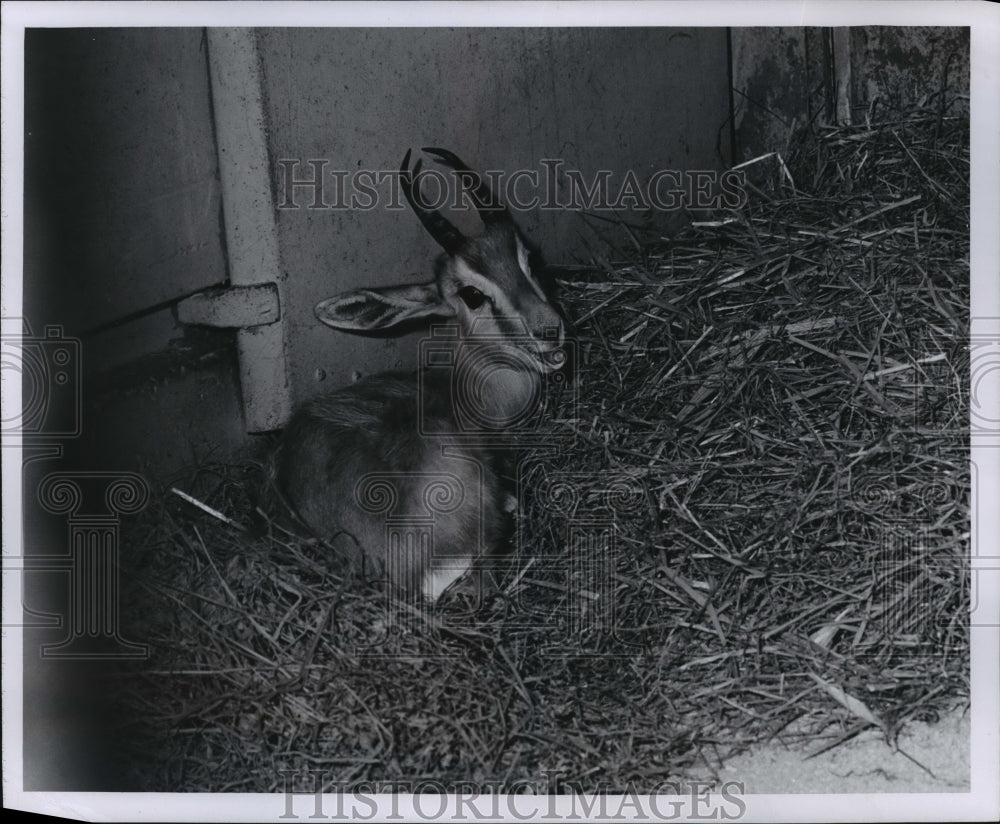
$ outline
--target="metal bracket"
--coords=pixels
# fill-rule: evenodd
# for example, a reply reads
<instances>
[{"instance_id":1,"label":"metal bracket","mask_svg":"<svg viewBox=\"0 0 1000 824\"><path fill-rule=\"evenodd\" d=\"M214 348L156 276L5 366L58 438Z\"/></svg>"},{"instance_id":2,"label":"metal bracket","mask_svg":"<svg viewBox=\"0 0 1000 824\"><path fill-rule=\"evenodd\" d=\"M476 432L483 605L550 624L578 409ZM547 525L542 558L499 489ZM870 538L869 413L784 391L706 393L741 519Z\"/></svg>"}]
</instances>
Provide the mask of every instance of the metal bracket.
<instances>
[{"instance_id":1,"label":"metal bracket","mask_svg":"<svg viewBox=\"0 0 1000 824\"><path fill-rule=\"evenodd\" d=\"M215 287L193 295L181 301L177 306L178 320L183 324L207 326L221 328L245 328L270 324L280 320L280 304L277 283L264 283L255 285Z\"/></svg>"}]
</instances>

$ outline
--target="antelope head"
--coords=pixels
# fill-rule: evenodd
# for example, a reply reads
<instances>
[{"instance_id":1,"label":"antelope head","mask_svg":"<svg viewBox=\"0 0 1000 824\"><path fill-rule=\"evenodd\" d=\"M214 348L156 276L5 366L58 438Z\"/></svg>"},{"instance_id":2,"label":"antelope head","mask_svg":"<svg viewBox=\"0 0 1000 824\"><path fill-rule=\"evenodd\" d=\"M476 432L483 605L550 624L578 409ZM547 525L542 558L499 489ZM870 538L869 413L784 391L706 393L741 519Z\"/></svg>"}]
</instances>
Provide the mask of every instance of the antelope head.
<instances>
[{"instance_id":1,"label":"antelope head","mask_svg":"<svg viewBox=\"0 0 1000 824\"><path fill-rule=\"evenodd\" d=\"M500 398L509 393L518 394L531 390L532 381L563 366L565 330L561 315L550 302L530 266L528 248L508 209L497 202L484 180L452 153L436 147L422 150L455 171L460 184L471 199L482 222L482 233L467 237L437 210L426 208L420 204L419 179L421 160L409 169L411 153L407 152L400 171L401 187L408 204L443 251L438 260L434 278L424 283L353 290L324 300L314 308L318 319L331 327L346 331L369 332L386 330L419 319L450 319L458 325L465 348L491 360L497 377L490 391Z\"/></svg>"}]
</instances>

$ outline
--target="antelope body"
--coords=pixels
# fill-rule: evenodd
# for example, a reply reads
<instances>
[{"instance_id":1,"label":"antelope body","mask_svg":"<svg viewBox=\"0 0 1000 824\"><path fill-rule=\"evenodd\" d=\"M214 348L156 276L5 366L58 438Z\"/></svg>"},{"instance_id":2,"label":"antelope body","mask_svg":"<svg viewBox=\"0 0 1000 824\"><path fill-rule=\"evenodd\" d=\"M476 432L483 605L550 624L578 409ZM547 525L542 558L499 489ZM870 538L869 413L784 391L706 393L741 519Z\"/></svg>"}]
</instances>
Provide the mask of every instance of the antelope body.
<instances>
[{"instance_id":1,"label":"antelope body","mask_svg":"<svg viewBox=\"0 0 1000 824\"><path fill-rule=\"evenodd\" d=\"M417 320L451 322L456 334L430 340L427 352L438 361L417 373L383 373L307 402L294 413L274 458L274 480L284 499L313 531L342 548L349 559L378 574L384 571L394 586L434 599L468 570L477 557L492 552L506 535L514 500L504 470L510 453L505 442L536 410L544 375L563 366L564 324L530 269L528 250L508 211L497 204L481 178L453 154L441 149L423 150L456 171L484 223L481 235L466 237L439 212L419 205L419 162L409 169L410 152L403 159L400 180L407 202L442 249L433 280L421 284L354 290L323 300L314 308L320 322L347 332L378 332Z\"/></svg>"}]
</instances>

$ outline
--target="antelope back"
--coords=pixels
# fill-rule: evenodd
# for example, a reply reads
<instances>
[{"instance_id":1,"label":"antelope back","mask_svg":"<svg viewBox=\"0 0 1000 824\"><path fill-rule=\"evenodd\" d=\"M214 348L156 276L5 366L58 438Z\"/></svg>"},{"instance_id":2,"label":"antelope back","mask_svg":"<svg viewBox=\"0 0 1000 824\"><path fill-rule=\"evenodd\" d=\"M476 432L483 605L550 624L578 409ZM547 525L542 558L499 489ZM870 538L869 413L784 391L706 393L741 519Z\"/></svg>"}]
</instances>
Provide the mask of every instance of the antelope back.
<instances>
[{"instance_id":1,"label":"antelope back","mask_svg":"<svg viewBox=\"0 0 1000 824\"><path fill-rule=\"evenodd\" d=\"M389 373L371 377L333 393L312 399L298 409L286 429L272 465L276 487L301 520L326 541L353 567L369 577L387 576L396 587L435 598L469 567L475 558L500 542L508 525L508 514L495 503L501 500L503 486L490 452L456 436L445 387L418 387L416 374ZM392 544L423 533L427 524L433 522L433 563L426 569L420 557L424 547ZM422 415L427 437L416 437L417 418Z\"/></svg>"}]
</instances>

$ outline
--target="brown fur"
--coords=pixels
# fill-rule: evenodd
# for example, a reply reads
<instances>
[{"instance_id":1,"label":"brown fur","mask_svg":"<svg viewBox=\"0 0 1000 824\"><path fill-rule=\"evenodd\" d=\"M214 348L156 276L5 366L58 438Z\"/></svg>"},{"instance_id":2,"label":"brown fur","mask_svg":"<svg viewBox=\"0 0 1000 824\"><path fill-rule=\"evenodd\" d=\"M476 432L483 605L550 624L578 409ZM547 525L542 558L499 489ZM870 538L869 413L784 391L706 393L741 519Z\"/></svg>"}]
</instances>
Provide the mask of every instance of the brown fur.
<instances>
[{"instance_id":1,"label":"brown fur","mask_svg":"<svg viewBox=\"0 0 1000 824\"><path fill-rule=\"evenodd\" d=\"M355 290L330 297L315 306L318 319L337 330L366 332L395 328L418 319L447 318L456 323L461 334L453 339L455 371L428 368L423 374L385 373L306 403L293 415L273 464L274 483L284 499L319 536L344 549L344 556L378 575L385 571L395 586L436 594L477 558L494 550L503 538L510 511L511 487L505 490L499 467L509 450L492 451L485 443L524 423L519 413L534 411L543 375L559 367L564 331L562 320L529 270L528 251L508 213L480 212L485 230L477 237L462 236L442 215L419 208L410 188L419 165L408 171L409 151L400 170L407 201L447 253L438 260L434 279L427 283ZM420 542L432 552L429 569L423 567L419 556L404 552L399 564L391 542ZM441 149L425 149L455 169L467 168L456 156ZM453 506L441 492L458 495Z\"/></svg>"},{"instance_id":2,"label":"brown fur","mask_svg":"<svg viewBox=\"0 0 1000 824\"><path fill-rule=\"evenodd\" d=\"M503 484L490 453L475 444L463 443L452 435L456 430L445 386L424 393L424 424L433 435L425 438L418 433L418 381L417 374L389 373L368 378L331 394L312 399L298 409L286 429L273 464L274 481L290 506L319 536L337 546L357 569L378 577L386 572L386 514L367 512L358 502L357 484L371 473L388 473L398 478L399 499L392 516L411 523L427 513L422 497L427 483L407 475L447 473L459 479L465 499L456 511L434 521L435 549L440 559L482 556L494 550L505 534L506 514L494 502L501 500ZM419 579L420 569L394 569L394 584L406 590Z\"/></svg>"}]
</instances>

